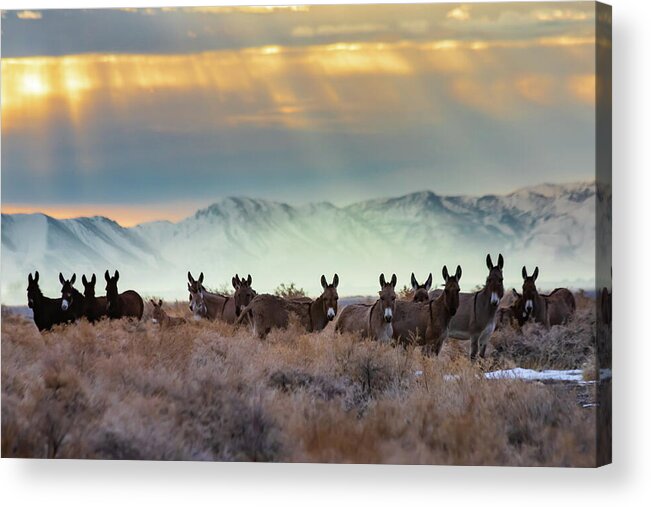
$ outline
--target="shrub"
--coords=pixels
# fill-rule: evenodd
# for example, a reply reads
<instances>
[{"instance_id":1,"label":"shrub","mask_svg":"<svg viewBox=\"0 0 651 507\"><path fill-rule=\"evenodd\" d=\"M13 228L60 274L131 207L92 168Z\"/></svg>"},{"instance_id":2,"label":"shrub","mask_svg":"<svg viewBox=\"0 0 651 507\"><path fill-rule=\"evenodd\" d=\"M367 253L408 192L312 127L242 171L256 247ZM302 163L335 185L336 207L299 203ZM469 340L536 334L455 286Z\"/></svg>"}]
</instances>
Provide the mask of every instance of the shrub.
<instances>
[{"instance_id":1,"label":"shrub","mask_svg":"<svg viewBox=\"0 0 651 507\"><path fill-rule=\"evenodd\" d=\"M304 289L296 287L294 282L287 285L282 283L275 289L274 294L280 297L286 298L307 297Z\"/></svg>"}]
</instances>

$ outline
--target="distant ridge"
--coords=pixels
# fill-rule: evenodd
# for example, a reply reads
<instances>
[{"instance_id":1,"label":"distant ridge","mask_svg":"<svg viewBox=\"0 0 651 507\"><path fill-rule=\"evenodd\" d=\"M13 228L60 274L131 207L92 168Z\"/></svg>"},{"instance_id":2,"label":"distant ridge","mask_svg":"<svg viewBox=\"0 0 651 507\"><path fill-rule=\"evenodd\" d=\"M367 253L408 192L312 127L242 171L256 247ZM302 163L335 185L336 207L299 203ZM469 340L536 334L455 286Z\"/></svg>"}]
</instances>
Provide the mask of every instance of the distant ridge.
<instances>
[{"instance_id":1,"label":"distant ridge","mask_svg":"<svg viewBox=\"0 0 651 507\"><path fill-rule=\"evenodd\" d=\"M501 252L506 256L506 281L517 285L522 264L540 265L542 286L560 283L589 287L594 276L595 182L580 182L567 184L546 184L523 188L504 195L464 196L442 196L428 190L395 197L368 200L340 207L324 202L295 206L280 202L244 197L226 197L178 222L156 221L125 228L104 216L57 220L42 214L2 214L2 303L23 304L27 273L39 268L46 293L58 293L57 272L101 275L106 268L121 270L121 288L136 287L144 293L171 298L186 298L185 279L187 270L204 271L208 285L217 288L228 282L234 273L252 273L257 290L270 291L280 283L292 281L316 295L320 274L340 273L342 294L374 294L379 272L397 272L400 286L406 283L412 271L421 277L432 271L437 284L443 263L463 265L462 289L468 290L485 279L484 255Z\"/></svg>"}]
</instances>

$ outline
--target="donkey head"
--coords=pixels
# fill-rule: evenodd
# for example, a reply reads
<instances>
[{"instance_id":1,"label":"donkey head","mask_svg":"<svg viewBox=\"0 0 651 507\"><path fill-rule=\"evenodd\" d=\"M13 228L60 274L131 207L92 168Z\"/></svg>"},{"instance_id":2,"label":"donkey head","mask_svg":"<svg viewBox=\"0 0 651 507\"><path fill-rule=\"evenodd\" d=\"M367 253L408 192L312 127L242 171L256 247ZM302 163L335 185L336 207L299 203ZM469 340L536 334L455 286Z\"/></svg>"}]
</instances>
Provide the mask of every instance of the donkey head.
<instances>
[{"instance_id":1,"label":"donkey head","mask_svg":"<svg viewBox=\"0 0 651 507\"><path fill-rule=\"evenodd\" d=\"M493 265L493 262L489 253L486 258L486 263L489 270L489 274L486 280L485 289L490 295L490 302L493 306L497 306L504 294L503 277L503 272L504 260L502 255L500 252L497 265Z\"/></svg>"},{"instance_id":2,"label":"donkey head","mask_svg":"<svg viewBox=\"0 0 651 507\"><path fill-rule=\"evenodd\" d=\"M388 323L392 321L395 310L396 300L395 287L397 283L397 278L395 274L393 274L390 283L386 282L384 274L382 273L379 279L381 289L379 292L381 306L383 313L384 321Z\"/></svg>"},{"instance_id":3,"label":"donkey head","mask_svg":"<svg viewBox=\"0 0 651 507\"><path fill-rule=\"evenodd\" d=\"M236 275L232 279L232 284L235 290L233 297L235 305L235 311L238 318L243 309L246 308L257 294L255 290L253 290L251 286L252 282L252 278L250 274L246 278Z\"/></svg>"},{"instance_id":4,"label":"donkey head","mask_svg":"<svg viewBox=\"0 0 651 507\"><path fill-rule=\"evenodd\" d=\"M84 286L84 297L91 299L95 297L95 292L96 276L97 275L93 274L89 282L85 275L82 275L82 282Z\"/></svg>"},{"instance_id":5,"label":"donkey head","mask_svg":"<svg viewBox=\"0 0 651 507\"><path fill-rule=\"evenodd\" d=\"M199 277L196 281L192 276L190 271L188 271L188 289L190 297L190 309L196 317L205 316L207 312L207 309L204 298L204 288L202 284L204 277L203 272L201 272Z\"/></svg>"},{"instance_id":6,"label":"donkey head","mask_svg":"<svg viewBox=\"0 0 651 507\"><path fill-rule=\"evenodd\" d=\"M110 310L112 305L116 300L118 296L118 290L117 283L119 279L119 272L116 270L113 277L111 277L108 270L106 270L105 273L106 288L107 304L107 309Z\"/></svg>"},{"instance_id":7,"label":"donkey head","mask_svg":"<svg viewBox=\"0 0 651 507\"><path fill-rule=\"evenodd\" d=\"M338 294L337 289L339 281L338 274L335 273L331 284L328 283L324 274L320 279L323 290L323 292L320 297L323 305L323 310L328 320L331 321L335 318L338 308Z\"/></svg>"},{"instance_id":8,"label":"donkey head","mask_svg":"<svg viewBox=\"0 0 651 507\"><path fill-rule=\"evenodd\" d=\"M538 295L537 289L535 283L539 273L538 267L536 267L532 275L533 276L528 276L526 266L523 266L522 271L523 282L522 293L522 298L524 302L524 306L523 309L527 316L531 315L534 309L534 305Z\"/></svg>"},{"instance_id":9,"label":"donkey head","mask_svg":"<svg viewBox=\"0 0 651 507\"><path fill-rule=\"evenodd\" d=\"M429 290L431 289L432 281L432 275L430 272L429 276L424 284L419 284L415 277L413 272L411 275L411 284L413 292L413 301L420 302L425 302L429 300Z\"/></svg>"},{"instance_id":10,"label":"donkey head","mask_svg":"<svg viewBox=\"0 0 651 507\"><path fill-rule=\"evenodd\" d=\"M155 300L151 299L150 301L153 306L152 319L152 323L158 323L162 322L167 317L162 307L163 302L160 298L157 303Z\"/></svg>"},{"instance_id":11,"label":"donkey head","mask_svg":"<svg viewBox=\"0 0 651 507\"><path fill-rule=\"evenodd\" d=\"M28 300L28 304L29 308L33 308L35 301L39 299L42 295L38 283L39 277L39 273L37 270L33 278L31 273L29 273L28 278L27 296Z\"/></svg>"},{"instance_id":12,"label":"donkey head","mask_svg":"<svg viewBox=\"0 0 651 507\"><path fill-rule=\"evenodd\" d=\"M71 279L65 280L61 272L59 275L59 280L62 285L61 293L62 297L61 308L65 312L72 305L75 295L77 291L72 287L76 280L76 274L72 275Z\"/></svg>"},{"instance_id":13,"label":"donkey head","mask_svg":"<svg viewBox=\"0 0 651 507\"><path fill-rule=\"evenodd\" d=\"M454 316L455 315L459 305L459 294L460 290L459 283L462 273L462 268L458 265L456 269L455 275L451 276L449 274L446 266L443 267L442 272L443 278L445 282L445 286L443 292L445 305L450 316Z\"/></svg>"}]
</instances>

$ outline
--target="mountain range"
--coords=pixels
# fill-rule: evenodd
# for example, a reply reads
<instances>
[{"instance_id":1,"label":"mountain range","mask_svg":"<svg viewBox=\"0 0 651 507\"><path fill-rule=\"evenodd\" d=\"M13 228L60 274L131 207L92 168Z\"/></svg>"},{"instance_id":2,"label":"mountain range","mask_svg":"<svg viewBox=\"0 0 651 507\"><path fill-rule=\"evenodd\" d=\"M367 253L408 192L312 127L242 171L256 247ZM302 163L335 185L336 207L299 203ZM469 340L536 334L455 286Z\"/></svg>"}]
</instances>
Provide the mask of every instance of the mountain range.
<instances>
[{"instance_id":1,"label":"mountain range","mask_svg":"<svg viewBox=\"0 0 651 507\"><path fill-rule=\"evenodd\" d=\"M459 264L463 267L462 290L470 290L482 283L486 275L485 256L490 252L495 262L499 252L505 256L505 285L520 287L522 265L541 267L538 283L544 289L559 285L590 288L594 284L595 246L595 182L581 182L568 184L547 184L524 188L505 195L443 196L427 190L398 197L368 200L340 207L324 202L299 206L248 197L227 197L177 223L157 221L126 228L105 217L57 219L41 214L2 214L1 296L3 304L24 304L27 274L39 269L43 292L53 295L60 291L58 275L98 273L97 294L104 294L103 271L120 269L120 290L137 289L144 295L155 295L170 299L186 298L187 271L205 273L205 285L214 289L225 289L234 273L251 274L258 292L271 291L280 284L293 282L315 296L320 292L319 279L323 273L330 279L336 271L340 276L340 295L375 294L380 273L397 273L400 287L408 283L412 270L421 281L432 271L435 284L442 283L441 266L446 263L451 271Z\"/></svg>"}]
</instances>

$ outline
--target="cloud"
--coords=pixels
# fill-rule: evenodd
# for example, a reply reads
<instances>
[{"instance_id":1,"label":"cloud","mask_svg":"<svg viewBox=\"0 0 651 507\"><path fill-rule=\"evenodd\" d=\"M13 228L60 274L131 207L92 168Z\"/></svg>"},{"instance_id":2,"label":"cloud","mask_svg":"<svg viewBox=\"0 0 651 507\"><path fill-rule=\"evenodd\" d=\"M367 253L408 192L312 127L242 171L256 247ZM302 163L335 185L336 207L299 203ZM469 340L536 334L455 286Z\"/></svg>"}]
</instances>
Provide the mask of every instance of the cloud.
<instances>
[{"instance_id":1,"label":"cloud","mask_svg":"<svg viewBox=\"0 0 651 507\"><path fill-rule=\"evenodd\" d=\"M470 7L467 5L463 5L450 10L446 15L447 19L452 19L458 21L467 21L470 17Z\"/></svg>"},{"instance_id":2,"label":"cloud","mask_svg":"<svg viewBox=\"0 0 651 507\"><path fill-rule=\"evenodd\" d=\"M120 11L145 15L155 15L159 13L174 13L178 12L206 14L227 14L234 13L257 14L269 14L281 11L290 12L309 12L309 6L293 5L289 6L219 6L173 7L149 8L119 8Z\"/></svg>"},{"instance_id":3,"label":"cloud","mask_svg":"<svg viewBox=\"0 0 651 507\"><path fill-rule=\"evenodd\" d=\"M596 87L596 79L595 74L584 74L582 75L576 75L569 77L567 86L570 92L578 99L582 102L589 105L595 105Z\"/></svg>"},{"instance_id":4,"label":"cloud","mask_svg":"<svg viewBox=\"0 0 651 507\"><path fill-rule=\"evenodd\" d=\"M291 33L293 37L313 37L322 36L345 35L364 34L380 32L387 30L387 26L382 24L364 23L358 24L323 25L315 26L298 26L293 29Z\"/></svg>"},{"instance_id":5,"label":"cloud","mask_svg":"<svg viewBox=\"0 0 651 507\"><path fill-rule=\"evenodd\" d=\"M26 10L24 11L20 11L16 13L16 17L19 19L26 20L37 20L42 19L42 13L38 11L34 11Z\"/></svg>"}]
</instances>

